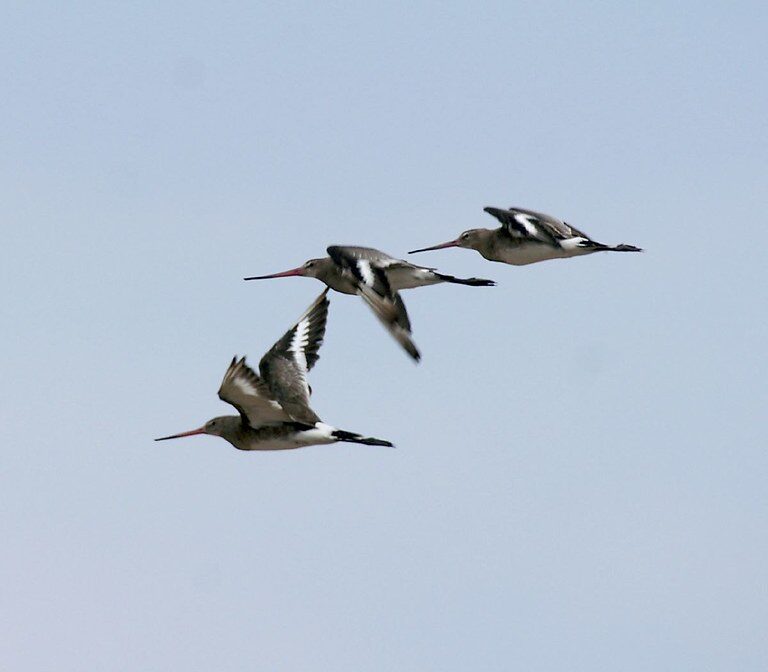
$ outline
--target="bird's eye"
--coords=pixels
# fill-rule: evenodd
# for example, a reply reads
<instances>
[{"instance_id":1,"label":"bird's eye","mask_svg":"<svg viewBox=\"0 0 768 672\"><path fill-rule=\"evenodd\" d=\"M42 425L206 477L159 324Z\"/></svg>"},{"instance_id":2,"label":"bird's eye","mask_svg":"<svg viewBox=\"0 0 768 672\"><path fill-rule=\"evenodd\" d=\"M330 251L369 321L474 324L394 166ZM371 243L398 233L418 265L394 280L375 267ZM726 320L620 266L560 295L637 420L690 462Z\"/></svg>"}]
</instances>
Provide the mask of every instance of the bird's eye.
<instances>
[{"instance_id":1,"label":"bird's eye","mask_svg":"<svg viewBox=\"0 0 768 672\"><path fill-rule=\"evenodd\" d=\"M314 261L309 261L311 262L308 262L304 265L308 268L310 268L314 267L315 263Z\"/></svg>"},{"instance_id":2,"label":"bird's eye","mask_svg":"<svg viewBox=\"0 0 768 672\"><path fill-rule=\"evenodd\" d=\"M466 240L470 237L468 232L464 232L460 237L462 240Z\"/></svg>"}]
</instances>

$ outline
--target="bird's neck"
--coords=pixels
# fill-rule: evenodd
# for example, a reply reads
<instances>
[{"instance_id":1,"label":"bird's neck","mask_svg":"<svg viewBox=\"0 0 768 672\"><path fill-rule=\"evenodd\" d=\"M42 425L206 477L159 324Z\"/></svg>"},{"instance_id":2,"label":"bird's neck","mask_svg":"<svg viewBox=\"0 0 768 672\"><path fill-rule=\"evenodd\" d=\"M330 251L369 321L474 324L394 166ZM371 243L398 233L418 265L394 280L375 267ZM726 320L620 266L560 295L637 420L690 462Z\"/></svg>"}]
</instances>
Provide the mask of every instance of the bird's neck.
<instances>
[{"instance_id":1,"label":"bird's neck","mask_svg":"<svg viewBox=\"0 0 768 672\"><path fill-rule=\"evenodd\" d=\"M508 242L509 237L503 235L503 229L498 229L492 230L488 229L483 231L481 235L476 249L485 259L493 260L497 255L499 248L504 244Z\"/></svg>"}]
</instances>

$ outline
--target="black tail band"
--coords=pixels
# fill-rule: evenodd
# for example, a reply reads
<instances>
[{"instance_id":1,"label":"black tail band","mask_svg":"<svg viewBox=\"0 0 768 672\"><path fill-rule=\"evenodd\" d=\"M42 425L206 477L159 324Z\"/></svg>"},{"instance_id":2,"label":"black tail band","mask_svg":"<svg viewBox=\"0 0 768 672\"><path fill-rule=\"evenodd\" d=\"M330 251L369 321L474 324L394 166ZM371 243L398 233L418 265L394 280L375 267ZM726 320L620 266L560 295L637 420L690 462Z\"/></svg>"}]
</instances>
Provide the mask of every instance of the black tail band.
<instances>
[{"instance_id":1,"label":"black tail band","mask_svg":"<svg viewBox=\"0 0 768 672\"><path fill-rule=\"evenodd\" d=\"M345 442L349 442L367 445L383 446L388 447L394 447L391 442L371 437L364 437L358 434L342 430L335 430L331 435L338 441Z\"/></svg>"},{"instance_id":2,"label":"black tail band","mask_svg":"<svg viewBox=\"0 0 768 672\"><path fill-rule=\"evenodd\" d=\"M491 280L479 278L456 278L458 277L438 273L434 273L437 277L446 282L471 286L495 286L496 282Z\"/></svg>"}]
</instances>

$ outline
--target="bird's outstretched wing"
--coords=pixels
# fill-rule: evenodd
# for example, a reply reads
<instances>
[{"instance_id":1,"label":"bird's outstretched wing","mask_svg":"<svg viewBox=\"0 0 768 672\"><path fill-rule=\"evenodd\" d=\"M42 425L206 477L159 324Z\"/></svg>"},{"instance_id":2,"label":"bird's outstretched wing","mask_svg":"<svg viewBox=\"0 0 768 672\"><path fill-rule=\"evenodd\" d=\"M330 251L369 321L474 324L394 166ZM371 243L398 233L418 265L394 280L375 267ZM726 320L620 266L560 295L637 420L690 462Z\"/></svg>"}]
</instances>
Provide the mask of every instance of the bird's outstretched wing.
<instances>
[{"instance_id":1,"label":"bird's outstretched wing","mask_svg":"<svg viewBox=\"0 0 768 672\"><path fill-rule=\"evenodd\" d=\"M397 261L395 258L374 248L360 246L340 245L334 245L333 248L340 251L346 256L350 258L366 260L371 261L380 265L385 265L389 262Z\"/></svg>"},{"instance_id":2,"label":"bird's outstretched wing","mask_svg":"<svg viewBox=\"0 0 768 672\"><path fill-rule=\"evenodd\" d=\"M588 239L586 235L559 219L546 214L517 207L511 207L506 210L493 207L487 207L483 210L499 220L507 234L516 239L524 239L557 246L559 241L576 237L581 237Z\"/></svg>"},{"instance_id":3,"label":"bird's outstretched wing","mask_svg":"<svg viewBox=\"0 0 768 672\"><path fill-rule=\"evenodd\" d=\"M285 333L261 359L259 367L261 375L271 395L291 420L312 425L321 420L309 406L310 389L306 379L307 373L319 359L319 350L325 334L329 302L326 289L311 305L295 325Z\"/></svg>"},{"instance_id":4,"label":"bird's outstretched wing","mask_svg":"<svg viewBox=\"0 0 768 672\"><path fill-rule=\"evenodd\" d=\"M219 398L235 407L240 414L243 422L253 427L271 423L290 421L290 417L276 401L265 383L246 363L245 357L240 358L234 357L225 374L218 392Z\"/></svg>"},{"instance_id":5,"label":"bird's outstretched wing","mask_svg":"<svg viewBox=\"0 0 768 672\"><path fill-rule=\"evenodd\" d=\"M415 361L419 361L420 354L411 338L411 326L405 306L398 292L393 290L386 275L386 268L392 258L387 257L387 261L383 263L360 254L359 250L367 250L371 248L360 248L337 246L330 246L326 250L333 261L355 284L358 293L389 332Z\"/></svg>"}]
</instances>

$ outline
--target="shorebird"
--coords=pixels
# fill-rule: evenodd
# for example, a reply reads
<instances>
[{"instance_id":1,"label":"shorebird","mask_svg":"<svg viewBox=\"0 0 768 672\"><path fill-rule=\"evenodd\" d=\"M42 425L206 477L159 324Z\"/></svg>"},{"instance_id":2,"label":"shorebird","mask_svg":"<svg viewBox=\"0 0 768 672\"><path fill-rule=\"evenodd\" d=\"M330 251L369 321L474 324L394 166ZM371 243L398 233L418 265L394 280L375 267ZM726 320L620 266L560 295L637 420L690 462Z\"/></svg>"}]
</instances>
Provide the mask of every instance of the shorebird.
<instances>
[{"instance_id":1,"label":"shorebird","mask_svg":"<svg viewBox=\"0 0 768 672\"><path fill-rule=\"evenodd\" d=\"M296 324L283 335L261 359L258 376L246 363L245 357L233 359L225 374L218 394L219 398L235 407L240 415L215 417L200 428L156 439L160 441L201 434L208 434L222 437L236 448L243 451L293 449L311 445L344 442L393 447L390 442L339 429L322 422L309 405L310 389L305 376L319 358L318 352L324 336L329 302L326 289L312 304Z\"/></svg>"},{"instance_id":2,"label":"shorebird","mask_svg":"<svg viewBox=\"0 0 768 672\"><path fill-rule=\"evenodd\" d=\"M317 278L334 290L346 294L357 294L364 300L389 332L415 361L419 361L420 354L411 338L411 327L405 306L399 294L400 290L446 282L474 286L494 286L495 281L477 278L459 278L437 272L435 268L423 267L395 258L373 248L348 246L331 246L327 248L328 257L309 260L299 267L270 275L246 277L245 281L297 276Z\"/></svg>"},{"instance_id":3,"label":"shorebird","mask_svg":"<svg viewBox=\"0 0 768 672\"><path fill-rule=\"evenodd\" d=\"M594 241L582 232L555 217L523 208L511 207L507 210L487 206L484 211L496 217L501 223L501 227L492 230L483 228L466 230L455 240L432 246L410 251L409 254L451 247L462 247L476 250L487 260L516 265L525 265L550 259L573 257L602 251L643 252L641 248L625 244L612 246Z\"/></svg>"}]
</instances>

